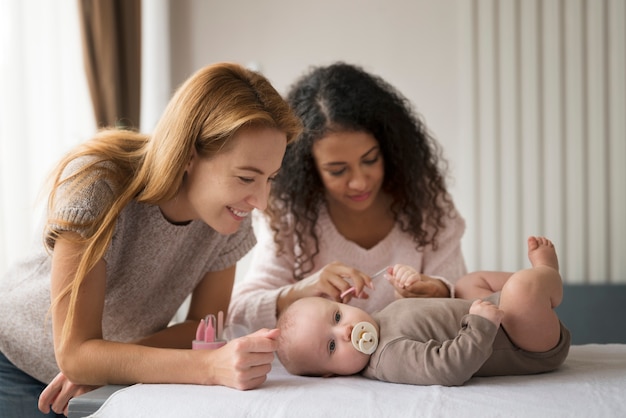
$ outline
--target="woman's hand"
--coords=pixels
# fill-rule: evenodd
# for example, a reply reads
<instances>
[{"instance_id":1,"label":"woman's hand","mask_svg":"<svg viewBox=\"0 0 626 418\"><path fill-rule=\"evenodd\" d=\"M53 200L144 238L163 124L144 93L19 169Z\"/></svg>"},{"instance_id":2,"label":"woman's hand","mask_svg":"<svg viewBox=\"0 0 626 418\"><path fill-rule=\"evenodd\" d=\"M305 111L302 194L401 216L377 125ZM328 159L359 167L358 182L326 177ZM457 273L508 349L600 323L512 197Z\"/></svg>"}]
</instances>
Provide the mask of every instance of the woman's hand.
<instances>
[{"instance_id":1,"label":"woman's hand","mask_svg":"<svg viewBox=\"0 0 626 418\"><path fill-rule=\"evenodd\" d=\"M445 283L438 279L419 273L411 267L406 265L396 264L393 268L391 273L384 276L394 287L396 292L396 296L400 298L416 298L414 297L428 298L439 297L446 298L450 297L450 292Z\"/></svg>"},{"instance_id":2,"label":"woman's hand","mask_svg":"<svg viewBox=\"0 0 626 418\"><path fill-rule=\"evenodd\" d=\"M271 369L271 364L274 359L274 353L278 348L277 338L281 332L277 329L261 329L252 334L232 340L222 347L216 350L211 350L210 375L214 377L208 384L222 385L241 390L253 389L261 385L267 379L267 375Z\"/></svg>"},{"instance_id":3,"label":"woman's hand","mask_svg":"<svg viewBox=\"0 0 626 418\"><path fill-rule=\"evenodd\" d=\"M240 390L246 390L258 387L265 381L271 369L271 364L274 359L274 352L278 347L277 338L279 334L279 329L268 330L263 329L251 334L231 341L219 349L210 351L209 375L214 378L206 380L206 384L212 384L228 386ZM71 399L98 388L100 386L78 385L70 382L63 373L59 373L40 395L38 405L40 412L49 413L51 409L56 413L62 413L68 416L68 406Z\"/></svg>"},{"instance_id":4,"label":"woman's hand","mask_svg":"<svg viewBox=\"0 0 626 418\"><path fill-rule=\"evenodd\" d=\"M321 296L329 298L339 302L348 303L353 296L362 299L367 299L369 296L365 290L365 286L373 290L374 288L371 277L364 273L358 270L338 262L330 263L313 275L295 284L294 287L301 287L305 293L312 290L314 294L308 294L305 296Z\"/></svg>"},{"instance_id":5,"label":"woman's hand","mask_svg":"<svg viewBox=\"0 0 626 418\"><path fill-rule=\"evenodd\" d=\"M78 385L71 382L60 372L42 392L39 397L38 406L39 410L46 415L51 410L58 414L62 413L67 416L68 412L69 401L74 398L98 388L100 386Z\"/></svg>"},{"instance_id":6,"label":"woman's hand","mask_svg":"<svg viewBox=\"0 0 626 418\"><path fill-rule=\"evenodd\" d=\"M315 296L325 297L335 301L347 303L353 297L366 299L370 296L365 292L365 287L374 289L371 277L360 271L338 262L334 262L329 264L314 274L292 285L284 290L280 295L277 304L277 314L296 300L304 297ZM354 286L354 290L345 295L344 293Z\"/></svg>"}]
</instances>

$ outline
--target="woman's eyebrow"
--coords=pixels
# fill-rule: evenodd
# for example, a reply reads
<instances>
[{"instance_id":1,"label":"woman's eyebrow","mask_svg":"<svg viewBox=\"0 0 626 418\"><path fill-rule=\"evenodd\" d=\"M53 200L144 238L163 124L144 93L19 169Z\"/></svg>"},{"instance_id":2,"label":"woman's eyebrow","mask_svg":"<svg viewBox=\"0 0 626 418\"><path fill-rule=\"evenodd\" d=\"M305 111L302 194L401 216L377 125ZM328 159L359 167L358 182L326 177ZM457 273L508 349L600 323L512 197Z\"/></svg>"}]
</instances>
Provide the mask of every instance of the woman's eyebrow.
<instances>
[{"instance_id":1,"label":"woman's eyebrow","mask_svg":"<svg viewBox=\"0 0 626 418\"><path fill-rule=\"evenodd\" d=\"M262 170L256 167L252 166L239 166L234 168L241 170L254 172L260 175L263 175L264 173Z\"/></svg>"},{"instance_id":2,"label":"woman's eyebrow","mask_svg":"<svg viewBox=\"0 0 626 418\"><path fill-rule=\"evenodd\" d=\"M378 144L377 144L372 147L372 148L362 155L362 157L366 157L367 155L371 153L375 150L379 149L379 148Z\"/></svg>"},{"instance_id":3,"label":"woman's eyebrow","mask_svg":"<svg viewBox=\"0 0 626 418\"><path fill-rule=\"evenodd\" d=\"M323 167L330 167L339 166L343 166L347 164L346 162L330 162L322 164Z\"/></svg>"},{"instance_id":4,"label":"woman's eyebrow","mask_svg":"<svg viewBox=\"0 0 626 418\"><path fill-rule=\"evenodd\" d=\"M329 167L346 165L348 163L344 162L336 161L338 162L331 162L323 163L322 166L325 167ZM374 151L379 149L379 148L378 144L376 144L363 154L360 158L362 158L366 157Z\"/></svg>"}]
</instances>

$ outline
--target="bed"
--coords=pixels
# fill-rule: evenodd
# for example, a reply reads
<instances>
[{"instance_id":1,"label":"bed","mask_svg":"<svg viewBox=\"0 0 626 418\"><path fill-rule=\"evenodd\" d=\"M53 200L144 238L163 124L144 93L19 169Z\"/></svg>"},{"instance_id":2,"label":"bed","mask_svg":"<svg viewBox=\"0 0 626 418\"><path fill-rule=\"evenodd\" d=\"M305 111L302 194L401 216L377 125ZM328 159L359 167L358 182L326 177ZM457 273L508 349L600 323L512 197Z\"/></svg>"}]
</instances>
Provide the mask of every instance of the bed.
<instances>
[{"instance_id":1,"label":"bed","mask_svg":"<svg viewBox=\"0 0 626 418\"><path fill-rule=\"evenodd\" d=\"M623 323L626 307L626 286L566 289L564 303L559 313L563 321L572 330L573 344L564 365L556 371L540 375L473 378L462 387L424 386L402 385L369 380L359 376L327 378L292 377L276 360L267 381L258 389L244 392L228 388L190 385L164 385L140 384L126 387L106 386L71 401L69 418L91 417L243 417L332 417L336 416L373 417L420 416L429 417L599 417L626 417L626 327Z\"/></svg>"}]
</instances>

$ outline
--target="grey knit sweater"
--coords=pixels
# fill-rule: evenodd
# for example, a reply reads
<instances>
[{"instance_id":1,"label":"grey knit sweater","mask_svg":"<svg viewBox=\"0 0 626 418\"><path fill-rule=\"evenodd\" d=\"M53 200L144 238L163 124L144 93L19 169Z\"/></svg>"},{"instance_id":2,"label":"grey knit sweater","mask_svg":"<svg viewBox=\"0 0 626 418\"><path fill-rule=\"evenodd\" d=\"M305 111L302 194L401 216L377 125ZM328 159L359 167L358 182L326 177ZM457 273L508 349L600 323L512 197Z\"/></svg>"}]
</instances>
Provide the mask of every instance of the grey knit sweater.
<instances>
[{"instance_id":1,"label":"grey knit sweater","mask_svg":"<svg viewBox=\"0 0 626 418\"><path fill-rule=\"evenodd\" d=\"M221 270L233 265L255 245L255 240L249 219L244 222L236 233L228 236L221 235L201 221L194 221L184 226L171 224L162 215L158 206L132 202L120 212L112 241L105 255L107 282L102 326L104 339L118 341L131 341L165 328L178 308L207 272ZM51 257L46 251L40 238L28 256L14 266L0 281L0 351L16 366L44 383L50 382L59 371L54 356L51 323L48 313L50 305L50 281ZM66 220L92 218L112 195L112 184L100 178L77 194L68 197L60 193L55 212Z\"/></svg>"}]
</instances>

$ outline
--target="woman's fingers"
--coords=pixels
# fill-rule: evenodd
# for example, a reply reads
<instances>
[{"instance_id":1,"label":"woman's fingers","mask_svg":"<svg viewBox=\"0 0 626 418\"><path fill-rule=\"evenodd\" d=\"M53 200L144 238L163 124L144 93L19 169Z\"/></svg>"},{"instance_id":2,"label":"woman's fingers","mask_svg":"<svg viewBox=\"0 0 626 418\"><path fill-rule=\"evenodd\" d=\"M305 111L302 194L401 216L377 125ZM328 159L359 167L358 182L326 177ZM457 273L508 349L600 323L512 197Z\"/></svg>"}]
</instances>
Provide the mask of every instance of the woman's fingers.
<instances>
[{"instance_id":1,"label":"woman's fingers","mask_svg":"<svg viewBox=\"0 0 626 418\"><path fill-rule=\"evenodd\" d=\"M299 297L310 296L318 296L327 297L333 300L347 303L351 298L355 297L365 299L369 297L365 289L374 289L373 279L368 275L354 268L350 267L338 262L334 262L329 264L314 274L294 285L298 289Z\"/></svg>"},{"instance_id":2,"label":"woman's fingers","mask_svg":"<svg viewBox=\"0 0 626 418\"><path fill-rule=\"evenodd\" d=\"M99 386L82 385L78 385L71 382L67 379L63 373L59 373L41 393L38 402L38 407L41 412L45 413L49 413L51 409L56 413L62 413L67 415L68 411L69 402L71 399L96 389Z\"/></svg>"}]
</instances>

